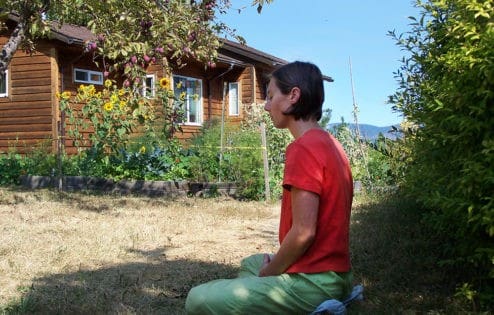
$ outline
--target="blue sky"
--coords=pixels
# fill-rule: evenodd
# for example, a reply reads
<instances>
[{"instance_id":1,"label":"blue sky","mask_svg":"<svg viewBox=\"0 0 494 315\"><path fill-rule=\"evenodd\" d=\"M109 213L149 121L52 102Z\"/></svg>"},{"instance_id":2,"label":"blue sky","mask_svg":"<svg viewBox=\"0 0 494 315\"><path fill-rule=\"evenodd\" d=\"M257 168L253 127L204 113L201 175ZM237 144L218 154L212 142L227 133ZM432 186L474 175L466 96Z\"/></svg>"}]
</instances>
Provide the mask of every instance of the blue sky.
<instances>
[{"instance_id":1,"label":"blue sky","mask_svg":"<svg viewBox=\"0 0 494 315\"><path fill-rule=\"evenodd\" d=\"M299 60L312 62L319 66L324 74L332 77L335 82L325 84L326 100L323 107L332 109L331 122L340 122L342 117L348 122L353 122L353 103L349 61L351 59L355 97L359 110L357 122L379 126L386 126L401 122L401 115L393 112L390 105L386 104L388 97L396 91L397 83L392 73L400 67L400 61L404 54L387 34L391 29L401 33L410 30L408 16L418 16L418 12L411 0L278 0L263 8L262 13L258 14L255 8L250 6L251 0L231 0L232 8L228 13L219 18L246 39L247 45L289 61ZM236 9L245 8L240 14Z\"/></svg>"}]
</instances>

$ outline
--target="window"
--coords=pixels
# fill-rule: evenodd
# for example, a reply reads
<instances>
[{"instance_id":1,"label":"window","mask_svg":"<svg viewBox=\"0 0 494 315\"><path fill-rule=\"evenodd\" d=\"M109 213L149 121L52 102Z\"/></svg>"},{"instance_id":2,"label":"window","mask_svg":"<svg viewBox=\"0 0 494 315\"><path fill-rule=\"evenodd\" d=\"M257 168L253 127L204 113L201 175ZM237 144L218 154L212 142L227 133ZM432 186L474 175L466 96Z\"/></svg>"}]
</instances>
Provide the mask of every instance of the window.
<instances>
[{"instance_id":1,"label":"window","mask_svg":"<svg viewBox=\"0 0 494 315\"><path fill-rule=\"evenodd\" d=\"M74 71L74 81L76 82L87 83L92 84L103 85L103 73L101 72L79 69L75 68Z\"/></svg>"},{"instance_id":2,"label":"window","mask_svg":"<svg viewBox=\"0 0 494 315\"><path fill-rule=\"evenodd\" d=\"M0 73L0 97L7 97L8 95L8 70L4 71L6 72Z\"/></svg>"},{"instance_id":3,"label":"window","mask_svg":"<svg viewBox=\"0 0 494 315\"><path fill-rule=\"evenodd\" d=\"M142 91L142 95L145 97L150 98L154 98L155 96L155 75L153 74L149 75L148 74L145 78Z\"/></svg>"},{"instance_id":4,"label":"window","mask_svg":"<svg viewBox=\"0 0 494 315\"><path fill-rule=\"evenodd\" d=\"M240 101L239 92L239 86L238 82L231 82L233 83L229 83L229 92L228 96L229 100L229 115L234 116L238 116L239 114L239 99Z\"/></svg>"},{"instance_id":5,"label":"window","mask_svg":"<svg viewBox=\"0 0 494 315\"><path fill-rule=\"evenodd\" d=\"M183 107L184 113L184 123L191 124L202 124L202 81L198 79L180 76L173 76L173 80L174 92L175 96L178 100L178 105Z\"/></svg>"}]
</instances>

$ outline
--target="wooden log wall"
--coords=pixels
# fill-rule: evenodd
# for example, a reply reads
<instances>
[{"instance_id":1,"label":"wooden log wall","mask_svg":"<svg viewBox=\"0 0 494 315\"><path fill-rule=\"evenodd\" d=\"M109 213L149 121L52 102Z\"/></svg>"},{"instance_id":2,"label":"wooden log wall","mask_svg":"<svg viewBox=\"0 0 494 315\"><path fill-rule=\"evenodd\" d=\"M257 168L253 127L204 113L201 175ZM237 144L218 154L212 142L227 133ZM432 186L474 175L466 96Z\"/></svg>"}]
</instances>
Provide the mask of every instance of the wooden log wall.
<instances>
[{"instance_id":1,"label":"wooden log wall","mask_svg":"<svg viewBox=\"0 0 494 315\"><path fill-rule=\"evenodd\" d=\"M57 77L52 68L56 55L55 50L43 44L39 44L37 52L31 55L19 50L15 54L8 69L8 96L0 98L0 152L6 152L10 149L23 153L29 151L41 144L52 148L54 136L53 106L54 94L52 90L52 84L56 85ZM8 38L2 35L0 42L2 46Z\"/></svg>"},{"instance_id":2,"label":"wooden log wall","mask_svg":"<svg viewBox=\"0 0 494 315\"><path fill-rule=\"evenodd\" d=\"M80 48L68 46L62 43L45 41L39 44L37 52L31 55L17 50L9 68L8 96L0 98L0 152L6 152L11 148L20 153L25 153L43 144L53 152L57 152L57 139L63 136L65 149L68 154L74 154L78 151L66 130L70 127L65 116L66 129L61 128L61 114L56 96L57 92L70 91L74 99L80 84L73 81L73 72L75 67L89 70L102 71L92 61L91 56L83 54ZM264 102L266 81L265 74L262 69L257 70L254 66L236 66L231 69L226 65L213 69L206 69L200 64L189 63L186 67L174 70L174 74L201 79L203 88L203 123L214 120L221 121L222 113L226 123L239 124L245 117L245 109L255 103L260 104ZM228 82L239 82L240 94L240 114L229 116L228 94L223 101L224 86L228 87ZM201 130L201 125L182 125L183 133L176 133L176 137L183 141L191 138ZM156 73L156 84L163 76L163 66L158 64L150 67L147 73ZM0 45L4 44L8 38L0 34ZM78 109L82 108L83 104L78 104ZM102 89L103 85L96 88Z\"/></svg>"}]
</instances>

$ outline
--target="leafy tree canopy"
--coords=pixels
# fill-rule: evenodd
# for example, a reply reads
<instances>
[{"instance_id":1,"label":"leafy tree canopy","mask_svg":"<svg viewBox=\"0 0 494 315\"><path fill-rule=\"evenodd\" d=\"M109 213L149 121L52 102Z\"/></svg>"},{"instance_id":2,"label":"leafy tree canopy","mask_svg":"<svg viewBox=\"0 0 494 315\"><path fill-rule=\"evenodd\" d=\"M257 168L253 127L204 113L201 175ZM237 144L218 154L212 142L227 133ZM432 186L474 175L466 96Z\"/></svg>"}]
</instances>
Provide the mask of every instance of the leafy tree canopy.
<instances>
[{"instance_id":1,"label":"leafy tree canopy","mask_svg":"<svg viewBox=\"0 0 494 315\"><path fill-rule=\"evenodd\" d=\"M193 58L213 67L219 45L218 35L226 32L234 34L226 25L218 20L217 16L230 7L230 0L155 0L149 1L131 0L0 0L1 15L0 22L4 27L9 13L14 12L18 17L18 23L8 43L4 46L0 55L0 71L6 69L13 55L19 48L29 52L34 51L38 40L49 35L53 20L63 23L70 23L88 27L97 37L87 44L86 50L91 51L101 59L107 71L122 69L131 77L135 77L149 62L159 58L172 59L179 65L186 58ZM259 13L264 4L273 0L254 0L251 5L257 5Z\"/></svg>"}]
</instances>

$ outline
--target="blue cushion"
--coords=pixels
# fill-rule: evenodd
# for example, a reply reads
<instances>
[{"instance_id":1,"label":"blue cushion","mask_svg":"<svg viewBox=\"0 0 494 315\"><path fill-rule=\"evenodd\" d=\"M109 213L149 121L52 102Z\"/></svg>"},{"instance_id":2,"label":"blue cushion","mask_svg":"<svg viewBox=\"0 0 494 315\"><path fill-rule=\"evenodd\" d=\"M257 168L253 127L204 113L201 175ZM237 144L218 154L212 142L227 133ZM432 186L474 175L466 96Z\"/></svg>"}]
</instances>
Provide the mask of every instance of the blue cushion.
<instances>
[{"instance_id":1,"label":"blue cushion","mask_svg":"<svg viewBox=\"0 0 494 315\"><path fill-rule=\"evenodd\" d=\"M363 300L363 286L361 285L354 286L351 294L343 301L341 301L334 299L327 300L321 303L310 315L314 315L327 314L327 313L335 315L342 315L346 314L346 306L355 300Z\"/></svg>"}]
</instances>

